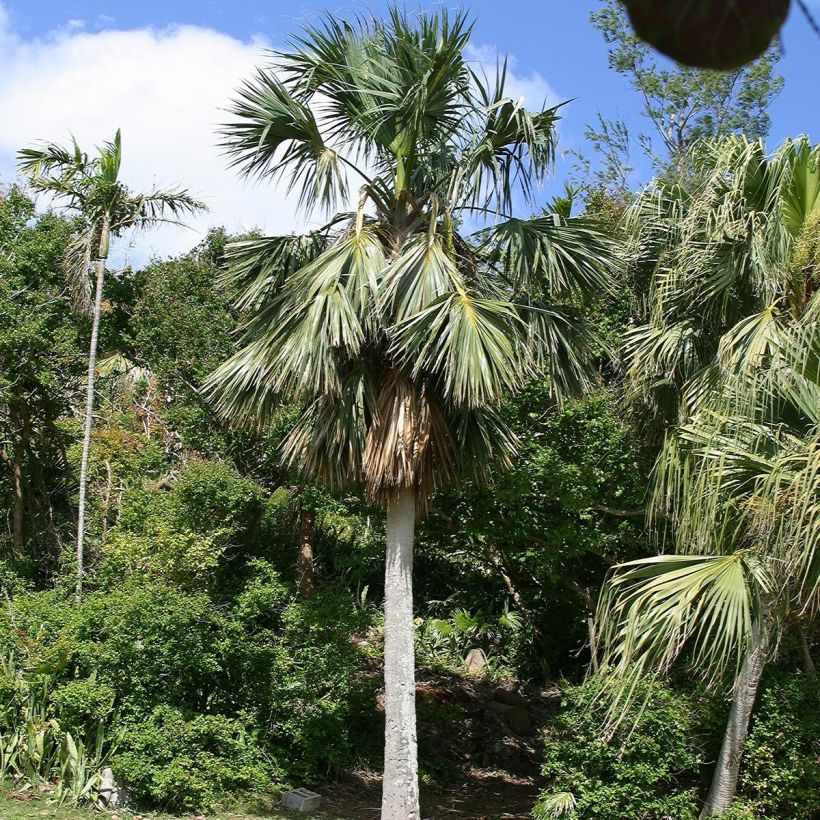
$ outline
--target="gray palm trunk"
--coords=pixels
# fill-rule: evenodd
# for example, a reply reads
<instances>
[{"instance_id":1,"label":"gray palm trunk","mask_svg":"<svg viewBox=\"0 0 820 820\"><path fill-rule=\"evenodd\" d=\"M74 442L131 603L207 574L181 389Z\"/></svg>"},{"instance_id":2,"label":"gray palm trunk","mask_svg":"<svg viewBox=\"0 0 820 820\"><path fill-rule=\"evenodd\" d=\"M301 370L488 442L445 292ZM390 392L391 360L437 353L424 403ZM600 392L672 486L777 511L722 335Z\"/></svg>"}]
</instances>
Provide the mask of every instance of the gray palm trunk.
<instances>
[{"instance_id":1,"label":"gray palm trunk","mask_svg":"<svg viewBox=\"0 0 820 820\"><path fill-rule=\"evenodd\" d=\"M768 635L766 628L754 627L751 646L738 675L723 742L707 798L700 815L701 819L720 815L728 810L736 792L740 765L748 734L751 717L759 684L767 661Z\"/></svg>"},{"instance_id":2,"label":"gray palm trunk","mask_svg":"<svg viewBox=\"0 0 820 820\"><path fill-rule=\"evenodd\" d=\"M109 241L109 228L106 220L102 228L99 258L95 261L96 277L88 367L82 455L80 468L76 558L77 562L75 596L78 601L81 597L83 589L84 561L85 518L89 460L93 419L97 350L106 261Z\"/></svg>"},{"instance_id":3,"label":"gray palm trunk","mask_svg":"<svg viewBox=\"0 0 820 820\"><path fill-rule=\"evenodd\" d=\"M387 541L385 579L384 666L385 694L385 758L381 819L386 820L420 820L419 803L415 693L415 670L412 581L414 532L416 511L416 497L413 489L401 489L387 505Z\"/></svg>"}]
</instances>

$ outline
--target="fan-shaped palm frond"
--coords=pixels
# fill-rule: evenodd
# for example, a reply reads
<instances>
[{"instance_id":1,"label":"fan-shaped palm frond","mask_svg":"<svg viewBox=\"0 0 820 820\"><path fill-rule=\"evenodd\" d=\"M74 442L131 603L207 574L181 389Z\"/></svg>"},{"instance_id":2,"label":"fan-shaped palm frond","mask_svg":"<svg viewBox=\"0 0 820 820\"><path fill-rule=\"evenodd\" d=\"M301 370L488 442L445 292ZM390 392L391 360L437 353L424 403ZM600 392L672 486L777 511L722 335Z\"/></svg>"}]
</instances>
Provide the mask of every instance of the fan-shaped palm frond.
<instances>
[{"instance_id":1,"label":"fan-shaped palm frond","mask_svg":"<svg viewBox=\"0 0 820 820\"><path fill-rule=\"evenodd\" d=\"M534 298L581 300L606 293L611 287L616 257L613 248L600 226L583 218L567 218L553 213L529 220L510 219L482 232L484 243L482 250L500 269L515 294L524 292Z\"/></svg>"}]
</instances>

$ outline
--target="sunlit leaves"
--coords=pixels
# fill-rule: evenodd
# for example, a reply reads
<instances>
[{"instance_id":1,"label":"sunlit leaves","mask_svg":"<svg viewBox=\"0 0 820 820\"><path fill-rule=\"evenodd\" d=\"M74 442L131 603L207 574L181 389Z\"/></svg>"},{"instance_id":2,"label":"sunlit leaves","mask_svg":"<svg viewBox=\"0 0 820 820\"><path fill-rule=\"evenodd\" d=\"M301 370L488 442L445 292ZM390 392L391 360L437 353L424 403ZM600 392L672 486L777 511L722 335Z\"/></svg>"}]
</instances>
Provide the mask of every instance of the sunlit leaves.
<instances>
[{"instance_id":1,"label":"sunlit leaves","mask_svg":"<svg viewBox=\"0 0 820 820\"><path fill-rule=\"evenodd\" d=\"M738 668L751 642L753 625L760 622L760 593L766 590L768 579L753 555L738 551L729 555L701 556L662 556L630 562L617 568L609 579L601 604L605 643L609 650L605 658L605 667L620 683L622 696L628 696L641 676L667 670L686 646L691 647L693 663L712 680L719 680L729 667Z\"/></svg>"},{"instance_id":2,"label":"sunlit leaves","mask_svg":"<svg viewBox=\"0 0 820 820\"><path fill-rule=\"evenodd\" d=\"M462 289L442 297L422 311L396 326L392 349L409 368L416 379L427 373L439 376L443 382L445 394L458 406L475 407L498 403L521 383L524 373L521 355L523 336L521 323L512 306L506 301L475 298Z\"/></svg>"},{"instance_id":3,"label":"sunlit leaves","mask_svg":"<svg viewBox=\"0 0 820 820\"><path fill-rule=\"evenodd\" d=\"M108 235L117 236L132 228L142 229L169 222L177 223L184 217L205 208L185 189L153 190L143 193L133 193L118 179L123 155L121 133L117 131L112 141L104 143L93 156L82 151L74 138L69 149L53 143L46 143L36 148L23 148L18 155L18 166L34 191L51 194L58 204L73 210L81 222L81 227L68 245L63 262L70 289L80 311L91 312L91 288L88 279L92 260L108 257Z\"/></svg>"},{"instance_id":4,"label":"sunlit leaves","mask_svg":"<svg viewBox=\"0 0 820 820\"><path fill-rule=\"evenodd\" d=\"M245 83L231 109L233 120L223 127L223 143L232 163L249 176L286 175L289 190L300 189L300 202L309 207L319 204L330 209L345 194L346 184L337 153L325 143L313 112L309 106L296 98L273 72L260 70L254 79Z\"/></svg>"},{"instance_id":5,"label":"sunlit leaves","mask_svg":"<svg viewBox=\"0 0 820 820\"><path fill-rule=\"evenodd\" d=\"M543 297L563 299L586 298L606 292L611 286L615 257L614 250L599 226L582 218L567 218L554 214L547 214L530 220L510 219L484 232L485 252L499 267L515 293L527 293L536 298Z\"/></svg>"}]
</instances>

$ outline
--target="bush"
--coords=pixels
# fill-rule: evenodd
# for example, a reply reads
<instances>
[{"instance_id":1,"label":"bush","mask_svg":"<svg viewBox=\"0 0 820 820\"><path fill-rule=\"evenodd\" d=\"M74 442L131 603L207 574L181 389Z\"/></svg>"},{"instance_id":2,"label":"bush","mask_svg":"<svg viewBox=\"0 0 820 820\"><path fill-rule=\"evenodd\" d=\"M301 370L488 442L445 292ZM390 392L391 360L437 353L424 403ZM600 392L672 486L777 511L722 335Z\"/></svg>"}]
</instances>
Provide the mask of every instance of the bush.
<instances>
[{"instance_id":1,"label":"bush","mask_svg":"<svg viewBox=\"0 0 820 820\"><path fill-rule=\"evenodd\" d=\"M125 740L118 744L118 771L136 799L181 810L206 809L232 791L259 788L281 776L305 780L336 772L361 755L373 732L376 681L360 674L362 663L352 635L369 627L370 616L354 605L347 593L324 587L310 600L300 599L269 562L254 558L240 567L243 580L230 604L137 570L124 575L117 585L89 592L80 604L56 591L22 593L14 599L15 628L9 626L9 608L0 608L0 634L20 657L17 679L0 670L0 697L16 692L21 679L31 678L33 669L50 682L49 710L71 731L92 741L94 727L102 721L111 738L125 731ZM252 737L245 727L256 728Z\"/></svg>"},{"instance_id":2,"label":"bush","mask_svg":"<svg viewBox=\"0 0 820 820\"><path fill-rule=\"evenodd\" d=\"M247 790L261 791L267 788L276 774L276 767L263 753L255 739L239 721L216 715L199 715L187 720L180 711L167 707L156 707L146 721L131 724L125 731L120 752L114 757L113 768L118 778L127 783L135 800L171 811L200 811L211 810L228 795Z\"/></svg>"},{"instance_id":3,"label":"bush","mask_svg":"<svg viewBox=\"0 0 820 820\"><path fill-rule=\"evenodd\" d=\"M701 753L695 726L696 704L693 699L676 693L666 685L658 683L638 693L638 701L624 716L620 727L608 742L601 738L604 717L602 704L596 700L600 685L599 680L591 679L579 686L566 686L563 691L562 709L546 731L543 774L551 783L534 810L534 817L547 819L558 815L560 805L565 815L606 820L659 820L663 818L694 819L698 813L697 787Z\"/></svg>"},{"instance_id":4,"label":"bush","mask_svg":"<svg viewBox=\"0 0 820 820\"><path fill-rule=\"evenodd\" d=\"M50 701L56 718L62 726L80 738L92 738L99 726L110 719L114 710L116 694L111 686L99 683L96 679L96 674L92 674L89 678L68 681L60 685L51 693Z\"/></svg>"},{"instance_id":5,"label":"bush","mask_svg":"<svg viewBox=\"0 0 820 820\"><path fill-rule=\"evenodd\" d=\"M820 791L820 683L817 676L775 670L765 678L753 718L741 772L740 793L751 805L758 818L809 818L817 816Z\"/></svg>"}]
</instances>

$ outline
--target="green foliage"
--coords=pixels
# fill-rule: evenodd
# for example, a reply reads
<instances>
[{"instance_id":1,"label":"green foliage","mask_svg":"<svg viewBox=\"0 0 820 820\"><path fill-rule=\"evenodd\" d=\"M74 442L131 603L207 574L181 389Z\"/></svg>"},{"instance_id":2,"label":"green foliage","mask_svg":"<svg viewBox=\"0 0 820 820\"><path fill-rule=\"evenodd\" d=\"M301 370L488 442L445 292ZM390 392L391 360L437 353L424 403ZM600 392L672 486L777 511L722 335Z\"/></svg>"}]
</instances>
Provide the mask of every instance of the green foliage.
<instances>
[{"instance_id":1,"label":"green foliage","mask_svg":"<svg viewBox=\"0 0 820 820\"><path fill-rule=\"evenodd\" d=\"M654 453L645 451L633 428L617 415L616 394L601 391L583 400L566 402L560 409L550 405L549 385L533 381L504 413L522 442L514 468L496 470L489 488L465 484L455 493L437 495L430 519L420 525L418 553L433 560L421 563L416 572L432 602L424 616L447 620L454 609L479 610L485 623L498 620L507 608L522 615L523 629L507 633L502 646L490 647L521 673L548 675L548 668L557 658L568 671L567 655L586 640L586 618L594 612L597 590L609 563L642 554L646 547L643 507L647 473Z\"/></svg>"},{"instance_id":2,"label":"green foliage","mask_svg":"<svg viewBox=\"0 0 820 820\"><path fill-rule=\"evenodd\" d=\"M601 31L608 46L610 67L627 78L632 88L642 96L644 106L643 113L655 132L641 138L642 146L661 167L669 158L676 159L699 139L743 132L752 139L765 137L772 126L767 107L783 87L783 79L774 72L780 53L773 47L752 64L730 71L709 71L678 65L667 67L658 64L651 48L633 33L622 4L613 0L606 0L591 16L593 25ZM664 11L667 4L658 4L659 10Z\"/></svg>"},{"instance_id":3,"label":"green foliage","mask_svg":"<svg viewBox=\"0 0 820 820\"><path fill-rule=\"evenodd\" d=\"M147 718L126 726L121 749L113 760L114 772L132 787L133 797L141 803L179 812L212 810L219 801L238 792L251 790L264 791L277 774L275 766L263 753L258 744L241 722L218 715L201 714L187 720L179 710L159 705Z\"/></svg>"},{"instance_id":4,"label":"green foliage","mask_svg":"<svg viewBox=\"0 0 820 820\"><path fill-rule=\"evenodd\" d=\"M33 203L15 186L0 196L0 466L0 506L9 513L0 532L0 553L12 558L17 567L36 577L53 569L72 489L64 452L71 440L61 428L60 419L70 412L70 388L82 373L82 334L86 326L73 315L71 304L65 293L59 265L74 224L50 212L35 216ZM31 555L39 555L40 561L30 564Z\"/></svg>"},{"instance_id":5,"label":"green foliage","mask_svg":"<svg viewBox=\"0 0 820 820\"><path fill-rule=\"evenodd\" d=\"M490 620L485 620L481 613L458 608L447 618L416 619L416 650L418 663L434 668L438 666L451 671L463 670L465 657L470 649L482 648L487 657L489 669L494 673L510 672L513 663L526 641L526 636L523 632L524 621L521 615L505 604L500 615Z\"/></svg>"},{"instance_id":6,"label":"green foliage","mask_svg":"<svg viewBox=\"0 0 820 820\"><path fill-rule=\"evenodd\" d=\"M52 691L50 695L50 701L55 715L59 722L81 737L93 737L97 727L109 721L113 714L116 692L110 685L99 683L96 679L96 674L92 673L90 678L67 680Z\"/></svg>"},{"instance_id":7,"label":"green foliage","mask_svg":"<svg viewBox=\"0 0 820 820\"><path fill-rule=\"evenodd\" d=\"M11 779L21 791L46 789L54 784L56 797L61 801L98 803L103 768L108 765L113 748L103 720L107 711L104 704L90 722L88 714L77 714L87 710L87 703L77 709L76 696L89 694L94 681L86 681L71 692L65 686L62 698L49 698L49 678L41 674L25 677L13 653L0 662L0 782ZM67 719L61 723L55 716L55 705L58 715ZM98 693L104 699L109 699L109 692Z\"/></svg>"},{"instance_id":8,"label":"green foliage","mask_svg":"<svg viewBox=\"0 0 820 820\"><path fill-rule=\"evenodd\" d=\"M113 572L99 589L87 593L80 605L54 591L24 594L13 602L14 628L9 624L10 610L0 615L0 633L25 660L25 669L37 669L51 681L52 695L44 700L43 713L72 728L77 743L94 744L94 728L103 722L111 732L123 733L114 766L139 798L154 804L201 811L236 790L261 788L284 777L312 778L339 770L372 745L367 723L372 719L374 684L359 675L363 664L351 635L368 630L371 620L344 591L322 590L310 601L298 599L269 562L251 558L240 572L244 579L226 604L170 579L162 579L149 568L132 568L118 577ZM0 676L0 696L29 676Z\"/></svg>"},{"instance_id":9,"label":"green foliage","mask_svg":"<svg viewBox=\"0 0 820 820\"><path fill-rule=\"evenodd\" d=\"M639 820L662 820L670 816L680 820L694 820L698 814L698 791L699 767L702 761L696 721L699 705L694 697L680 694L661 684L643 687L647 700L643 707L632 707L617 730L608 737L601 735L604 715L600 707L600 682L593 678L581 686L563 687L562 708L545 732L543 774L551 783L532 814L540 820L561 816L615 820L627 817Z\"/></svg>"},{"instance_id":10,"label":"green foliage","mask_svg":"<svg viewBox=\"0 0 820 820\"><path fill-rule=\"evenodd\" d=\"M740 782L740 793L757 818L799 818L806 820L816 815L820 790L820 716L817 706L820 701L820 680L812 674L790 674L775 670L763 681L743 761Z\"/></svg>"}]
</instances>

